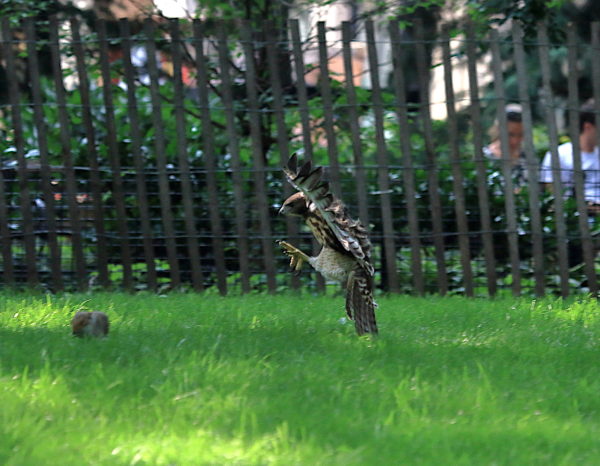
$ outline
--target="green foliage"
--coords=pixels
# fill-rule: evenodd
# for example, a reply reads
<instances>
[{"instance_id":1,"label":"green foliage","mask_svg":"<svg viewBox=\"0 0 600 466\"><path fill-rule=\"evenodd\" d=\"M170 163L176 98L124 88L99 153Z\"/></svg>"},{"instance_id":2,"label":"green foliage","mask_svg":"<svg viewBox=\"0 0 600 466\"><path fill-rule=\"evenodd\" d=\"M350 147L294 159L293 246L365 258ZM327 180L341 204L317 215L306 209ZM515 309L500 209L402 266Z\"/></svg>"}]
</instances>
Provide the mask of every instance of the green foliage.
<instances>
[{"instance_id":1,"label":"green foliage","mask_svg":"<svg viewBox=\"0 0 600 466\"><path fill-rule=\"evenodd\" d=\"M162 194L158 189L158 150L155 144L160 131L164 132L169 196L175 221L178 251L184 271L184 281L189 280L189 264L186 252L182 181L188 176L193 189L193 204L207 288L216 282L207 189L207 149L215 153L219 211L223 223L225 256L231 285L239 284L239 256L235 233L238 222L244 222L251 235L250 250L253 291L261 292L265 286L257 209L249 208L244 219L236 219L231 136L226 130L226 111L214 62L208 61L212 86L208 92L213 139L205 141L198 102L188 95L183 101L185 141L178 137L175 122L176 98L172 80L163 74L160 88L161 125L154 125L153 105L149 88L141 83L136 86L138 126L154 243L158 263L165 265L165 233L162 221ZM105 108L97 55L94 39L87 45L91 105L96 149L99 158L104 221L111 240L118 234L112 167L114 157L118 158L125 192L125 204L135 264L144 262L139 221L141 210L133 152L133 129L129 116L127 93L122 86L112 86L116 134L109 135L110 122ZM273 239L287 236L286 224L274 215L284 196L284 182L280 167L283 162L278 136L268 69L257 67L260 76L259 113L261 129L260 141L251 140L248 105L243 73L233 70L234 114L244 199L255 193L253 145L259 145L266 169L264 175ZM388 178L391 186L393 227L397 237L397 255L404 291L411 291L404 167L394 89L385 88L382 95ZM462 292L462 267L459 261L452 166L446 121L435 121L433 125L436 170L443 209L442 216L451 292ZM427 178L431 170L417 107L410 106L409 111L410 143L414 167L415 193L428 291L437 290L432 239L431 193ZM375 263L381 265L381 243L382 227L378 173L378 152L372 90L357 88L361 146L367 183L370 226L375 244ZM481 283L484 278L480 217L472 135L465 115L459 114L459 147L471 236L471 248L476 282ZM334 129L338 156L341 167L343 197L353 215L357 213L356 165L346 90L343 84L332 80ZM52 175L58 195L57 206L61 221L68 225L68 211L64 193L63 149L60 134L60 115L53 80L42 77L43 106ZM500 164L488 164L484 181L490 197L490 211L501 285L507 286L512 278L506 251L506 217L503 180ZM90 156L80 89L75 86L68 89L66 111L69 115L70 153L76 166L86 168L76 171L79 192L90 194ZM516 195L516 213L524 280L528 287L532 282L531 233L527 188ZM555 226L551 197L545 194L541 206L543 219L545 262L550 289L556 289L557 268ZM324 101L318 93L311 96L308 103L316 163L329 165L329 151L324 141ZM284 95L284 116L290 153L303 151L299 102L294 91ZM29 97L23 94L22 116L25 151L30 162L39 162L39 141ZM17 236L20 226L20 188L14 171L6 179L11 229ZM0 126L0 153L6 166L15 167L15 134L6 113ZM96 236L92 216L84 222L85 252L88 269L95 273ZM122 279L120 242L109 241L109 261L114 282L119 285ZM536 149L540 158L548 148L547 133L542 124L534 127ZM578 236L574 202L567 202L568 234ZM278 260L278 287L289 284L285 259L282 255ZM178 144L183 144L191 173L182 173L178 157ZM115 82L123 83L123 64L117 59L110 66ZM24 269L23 243L14 243L19 268ZM145 273L143 268L134 272L135 287L143 289ZM584 282L581 269L572 270L574 289ZM31 187L35 195L40 195L39 173L33 173ZM508 96L514 98L516 81L509 71ZM170 45L166 40L156 38L160 49L168 52ZM299 240L305 248L310 248L309 235L303 234ZM134 45L143 45L146 38L141 34L133 38ZM118 145L115 155L109 151L112 136ZM494 105L484 105L484 114L494 114ZM65 245L64 263L73 257ZM310 275L303 274L303 285L312 283ZM71 45L64 45L63 54L72 55ZM162 280L168 275L168 268L161 266ZM41 254L47 259L47 248L40 247ZM556 47L557 60L563 51ZM484 127L493 120L486 116Z\"/></svg>"},{"instance_id":2,"label":"green foliage","mask_svg":"<svg viewBox=\"0 0 600 466\"><path fill-rule=\"evenodd\" d=\"M599 357L600 314L596 300L581 297L576 300L482 300L458 298L383 298L379 299L380 338L356 338L352 324L338 321L344 315L341 300L307 295L253 296L238 298L173 293L168 296L101 294L47 296L3 293L0 302L0 463L9 465L32 464L318 464L353 465L376 464L593 464L600 453L597 362ZM78 339L70 335L69 320L81 308L103 310L111 320L111 332L106 340Z\"/></svg>"},{"instance_id":3,"label":"green foliage","mask_svg":"<svg viewBox=\"0 0 600 466\"><path fill-rule=\"evenodd\" d=\"M383 17L390 19L404 18L401 22L406 26L412 25L410 18L414 15L424 11L433 12L437 11L443 7L446 2L445 0L414 0L398 2L387 0L376 0L367 4L361 5L365 10L362 15L364 17Z\"/></svg>"},{"instance_id":4,"label":"green foliage","mask_svg":"<svg viewBox=\"0 0 600 466\"><path fill-rule=\"evenodd\" d=\"M557 40L564 37L564 28L566 24L567 18L563 7L569 3L565 0L531 0L524 2L516 2L509 0L467 0L466 4L470 18L484 30L488 26L494 24L501 25L512 20L519 21L523 26L527 35L535 36L538 23L544 21L549 25L551 36Z\"/></svg>"},{"instance_id":5,"label":"green foliage","mask_svg":"<svg viewBox=\"0 0 600 466\"><path fill-rule=\"evenodd\" d=\"M147 281L148 264L144 263L137 263L132 265L132 278L136 291L142 291L147 289L148 279ZM158 293L169 289L170 278L160 275L168 272L170 268L168 262L164 260L155 260L155 269L159 276L157 280L159 286ZM123 280L123 264L108 264L109 280L114 283L121 283ZM93 288L99 274L93 271L90 275L90 282Z\"/></svg>"},{"instance_id":6,"label":"green foliage","mask_svg":"<svg viewBox=\"0 0 600 466\"><path fill-rule=\"evenodd\" d=\"M10 19L11 23L19 24L19 21L25 18L35 16L42 14L47 14L48 12L57 11L60 7L61 2L57 0L12 0L0 2L0 17L5 17Z\"/></svg>"},{"instance_id":7,"label":"green foliage","mask_svg":"<svg viewBox=\"0 0 600 466\"><path fill-rule=\"evenodd\" d=\"M175 98L172 82L167 80L161 86L162 128L154 127L149 89L144 86L136 86L141 147L149 192L157 193L157 149L154 143L157 129L165 132L167 167L174 219L184 218L183 200L180 194L181 173L178 168L177 143L173 103ZM394 227L399 236L398 249L399 269L406 292L411 290L410 254L406 238L408 234L405 189L402 170L403 164L393 93L385 91L383 100L385 104L384 123L389 164L388 175L391 183ZM445 122L434 122L437 171L441 201L451 292L461 292L463 274L457 250L457 229L454 208L455 197L446 126ZM418 116L411 114L411 145L420 233L422 237L427 280L426 289L432 291L437 289L431 237L433 233L428 162ZM203 254L211 256L210 229L205 220L208 216L205 164L205 143L197 106L193 100L185 98L186 152L191 171L198 230L208 236L201 244ZM235 231L235 220L231 155L225 125L224 108L217 93L211 93L213 130L213 150L217 158L219 199L224 232ZM131 218L140 218L140 205L135 186L136 181L132 148L132 134L126 91L113 85L113 104L119 160L126 189L125 204ZM96 143L101 172L105 223L109 232L118 231L112 187L111 155L108 150L109 126L103 105L103 87L92 86L91 95ZM355 215L358 203L353 166L355 162L344 89L334 82L336 143L343 174L344 199ZM501 164L488 164L485 181L489 194L493 232L501 281L510 276L505 232L507 227ZM378 193L376 131L373 112L370 108L371 91L357 88L361 121L361 139L369 193ZM463 132L460 149L470 232L481 231L476 173L470 133ZM88 167L90 154L86 139L80 89L74 88L67 93L71 140L71 154L76 166ZM525 281L532 279L531 244L528 192L525 187L516 197L520 251ZM269 198L275 210L283 197L283 180L279 167L283 161L274 137L270 140L265 159L268 170L264 174ZM44 105L51 166L62 166L59 117L59 108L55 105ZM25 144L30 160L35 161L39 155L32 107L24 106L22 111ZM252 192L253 177L249 170L253 167L252 142L246 133L239 140L242 177L246 181L245 192ZM550 290L557 286L556 240L549 234L545 239L546 263ZM121 250L118 242L112 242L109 257L112 281L117 284L122 282ZM225 244L225 254L233 274L229 281L235 290L238 254L235 240L227 240ZM86 255L90 268L95 264L95 234L93 222L85 222ZM64 189L64 173L57 169L53 174L58 194L57 209L68 218ZM285 120L290 132L301 124L294 98L288 96ZM16 229L20 219L18 183L9 182L11 214ZM134 258L141 268L134 271L135 287L142 290L145 285L145 267L141 247L135 247ZM545 195L542 207L545 232L555 231L551 196ZM484 279L485 271L475 264L484 260L481 243L472 238L472 253L477 281ZM376 235L382 231L380 211L376 208L377 194L371 194L368 200L371 205L371 229ZM318 96L311 99L309 105L312 122L323 122L323 101ZM253 263L253 290L264 290L265 285L260 260ZM246 101L242 97L235 102L239 128L247 127ZM151 217L162 215L160 196L152 195L148 199ZM272 112L262 114L266 134L275 135L277 131ZM314 149L316 163L329 164L327 147L317 144ZM53 85L48 79L43 79L43 101L55 101ZM567 203L569 231L577 232L574 202ZM79 192L89 192L89 172L81 170L79 177ZM162 282L166 282L168 275L164 252L158 251L158 257ZM272 225L274 237L285 237L285 222L274 221ZM3 147L6 157L16 152L10 131ZM214 282L214 271L208 258L204 264L208 287ZM542 156L546 144L543 129L536 129L536 140ZM277 281L283 286L288 283L283 256ZM302 151L302 139L290 137L290 152ZM164 234L162 223L154 221L152 234L159 239ZM98 82L97 65L90 66L91 82ZM253 257L260 257L260 244L252 241ZM574 271L578 286L585 281L580 269ZM130 235L139 235L139 224L131 222ZM117 80L121 73L120 62L111 67ZM255 221L256 212L250 210L247 219L249 225ZM267 111L272 100L267 89L264 96ZM183 233L183 226L180 220L175 227ZM308 284L311 278L307 273L302 279ZM70 251L65 249L65 258L71 257ZM16 258L24 254L15 249ZM302 241L308 247L306 235ZM317 127L316 134L325 130Z\"/></svg>"}]
</instances>

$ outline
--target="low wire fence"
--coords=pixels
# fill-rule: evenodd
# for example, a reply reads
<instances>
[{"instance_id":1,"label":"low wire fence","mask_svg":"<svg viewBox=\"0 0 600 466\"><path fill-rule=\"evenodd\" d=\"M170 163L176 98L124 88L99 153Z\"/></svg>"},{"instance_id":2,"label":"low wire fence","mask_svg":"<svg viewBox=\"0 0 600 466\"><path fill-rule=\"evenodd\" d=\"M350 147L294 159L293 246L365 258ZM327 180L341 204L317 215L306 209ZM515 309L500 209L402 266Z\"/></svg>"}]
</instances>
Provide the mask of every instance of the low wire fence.
<instances>
[{"instance_id":1,"label":"low wire fence","mask_svg":"<svg viewBox=\"0 0 600 466\"><path fill-rule=\"evenodd\" d=\"M288 273L286 257L277 249L276 240L285 239L308 251L316 248L307 231L294 219L278 217L278 207L292 191L280 170L292 153L325 167L332 189L371 230L378 288L392 292L493 295L505 289L516 295L597 291L595 235L599 228L587 207L581 159L575 156L575 179L570 196L553 196L539 186L540 149L533 144L537 127L554 155L560 142L556 118L560 105L552 93L550 59L553 48L542 23L535 41L526 42L518 24L502 39L496 30L483 39L470 32L452 41L446 29L436 41L425 41L420 23L408 37L394 21L385 30L389 56L381 57L376 25L367 20L361 49L367 66L358 70L351 24L343 23L340 44L327 43L325 24L319 23L315 41L301 40L298 21L291 21L285 35L259 40L248 23L170 21L167 25L97 22L95 34L84 28L76 18L56 19L41 25L29 20L15 27L2 19L2 54L8 92L2 106L0 200L0 281L6 286L24 284L56 290L94 287L159 290L184 286L198 290L215 289L221 294L305 287L323 291L326 283L309 270L297 277ZM509 143L504 107L509 101L504 80L509 76L518 79L518 101L522 106L525 182L516 180L510 158L489 161L482 155L486 141L485 105L497 108L501 144L506 154ZM578 58L584 49L592 50L594 94L600 104L600 54L598 24L593 25L592 44L579 44L571 32L567 46L569 135L578 150ZM430 51L437 47L441 52L447 117L442 121L432 118ZM492 76L493 99L481 100L482 43L491 59L485 68ZM470 85L462 92L453 83L459 60ZM529 69L532 60L540 71L539 91L532 95ZM312 42L319 57L315 64L305 63L306 49ZM383 62L391 62L392 74L381 76ZM360 75L369 77L369 88L358 86ZM555 181L555 193L566 187ZM561 171L554 159L555 175Z\"/></svg>"}]
</instances>

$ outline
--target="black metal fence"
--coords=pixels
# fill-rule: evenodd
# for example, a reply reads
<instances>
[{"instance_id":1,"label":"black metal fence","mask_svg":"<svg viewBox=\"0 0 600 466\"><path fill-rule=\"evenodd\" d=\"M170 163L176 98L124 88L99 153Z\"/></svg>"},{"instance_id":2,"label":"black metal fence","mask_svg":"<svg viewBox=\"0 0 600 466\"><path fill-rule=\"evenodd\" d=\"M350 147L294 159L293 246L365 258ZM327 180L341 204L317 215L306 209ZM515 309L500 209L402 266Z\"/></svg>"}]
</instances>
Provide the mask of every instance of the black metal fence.
<instances>
[{"instance_id":1,"label":"black metal fence","mask_svg":"<svg viewBox=\"0 0 600 466\"><path fill-rule=\"evenodd\" d=\"M599 25L594 23L592 44L579 44L570 32L567 47L569 133L575 149L574 181L568 196L552 196L539 186L540 148L534 145L534 127L542 128L553 157L553 172L559 175L557 111L561 107L552 95L550 53L558 45L550 44L543 24L536 41L527 44L517 23L508 38L493 30L484 40L467 31L457 53L446 31L436 43L425 41L418 23L414 37L407 38L396 23L389 24L390 57L378 56L378 39L372 21L365 24L366 71L371 81L368 89L357 86L350 24L343 24L337 59L342 67L334 73L324 24L320 23L314 43L320 57L315 66L304 63L307 41L301 41L298 21L290 21L289 40L256 41L248 24L170 22L165 30L148 21L132 35L130 23L121 21L114 36L104 21L97 24L97 34L84 33L76 18L65 23L55 18L42 27L29 21L16 28L2 20L2 64L7 73L6 102L1 106L0 249L0 280L7 286L25 283L52 289L106 287L153 290L189 286L198 291L213 287L221 293L309 286L323 291L325 283L307 271L298 277L291 275L275 241L284 238L312 249L310 236L292 219L277 217L278 206L291 192L280 169L292 152L325 166L333 189L372 231L378 287L391 292L490 294L506 289L515 294L584 291L597 292L595 232L600 228L588 207L578 141L578 55L591 46L596 102L600 103L600 64ZM501 148L506 154L510 142L503 110L508 101L504 85L507 61L513 63L521 103L524 133L522 169L525 175L518 180L508 155L496 162L483 157L487 124L482 116L483 105L497 108ZM431 117L429 49L441 47L447 119L438 122ZM490 50L494 98L482 101L478 59L482 42ZM466 95L457 96L452 72L459 58L465 63L469 84ZM406 58L410 56L418 77L418 99L407 99ZM541 72L541 90L532 96L528 64L533 59ZM390 81L384 83L379 72L383 60L394 63ZM319 83L312 87L304 77L319 72ZM564 191L559 176L554 176L554 192ZM542 121L536 121L532 108L542 108Z\"/></svg>"}]
</instances>

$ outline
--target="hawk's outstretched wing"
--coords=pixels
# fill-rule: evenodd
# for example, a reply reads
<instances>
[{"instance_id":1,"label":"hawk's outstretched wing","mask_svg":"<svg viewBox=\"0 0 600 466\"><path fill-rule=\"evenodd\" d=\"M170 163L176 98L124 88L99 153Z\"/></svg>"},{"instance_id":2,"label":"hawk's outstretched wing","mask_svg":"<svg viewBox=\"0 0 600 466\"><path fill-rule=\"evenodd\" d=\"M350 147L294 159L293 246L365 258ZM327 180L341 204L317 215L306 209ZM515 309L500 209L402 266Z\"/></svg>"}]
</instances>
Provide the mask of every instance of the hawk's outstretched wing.
<instances>
[{"instance_id":1,"label":"hawk's outstretched wing","mask_svg":"<svg viewBox=\"0 0 600 466\"><path fill-rule=\"evenodd\" d=\"M283 169L289 182L299 191L301 191L304 195L325 221L343 248L354 256L361 267L365 269L369 275L373 276L374 270L370 260L370 243L367 232L360 222L350 218L345 207L342 202L334 197L329 188L328 182L322 180L323 170L320 166L314 169L310 161L306 162L298 169L296 154L289 158L287 166Z\"/></svg>"}]
</instances>

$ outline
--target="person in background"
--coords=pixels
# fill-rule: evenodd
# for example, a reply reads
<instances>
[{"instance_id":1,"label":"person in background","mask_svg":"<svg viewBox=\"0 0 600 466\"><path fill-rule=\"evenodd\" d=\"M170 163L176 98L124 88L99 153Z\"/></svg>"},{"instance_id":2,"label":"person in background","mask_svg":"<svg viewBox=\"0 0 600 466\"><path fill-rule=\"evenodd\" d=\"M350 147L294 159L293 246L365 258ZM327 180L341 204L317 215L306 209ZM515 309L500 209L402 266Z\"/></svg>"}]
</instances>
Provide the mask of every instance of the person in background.
<instances>
[{"instance_id":1,"label":"person in background","mask_svg":"<svg viewBox=\"0 0 600 466\"><path fill-rule=\"evenodd\" d=\"M513 181L515 188L515 192L519 192L521 187L527 182L526 160L522 148L524 135L522 119L522 108L520 104L511 103L505 107L505 112L507 123L507 127L509 150L509 156L513 177ZM491 143L483 149L484 157L495 162L502 162L502 156L499 123L496 121L488 132L491 139Z\"/></svg>"},{"instance_id":2,"label":"person in background","mask_svg":"<svg viewBox=\"0 0 600 466\"><path fill-rule=\"evenodd\" d=\"M579 142L581 153L581 164L584 177L584 194L588 207L588 212L591 217L600 214L600 152L597 145L594 100L589 100L580 107L579 126ZM573 147L570 141L559 146L558 150L561 179L566 196L574 196L574 164ZM540 181L548 191L552 191L553 174L552 169L552 158L550 150L545 156L542 163L540 173Z\"/></svg>"}]
</instances>

